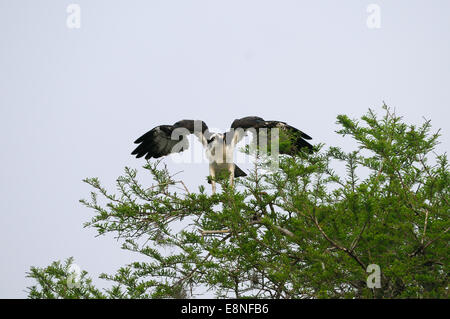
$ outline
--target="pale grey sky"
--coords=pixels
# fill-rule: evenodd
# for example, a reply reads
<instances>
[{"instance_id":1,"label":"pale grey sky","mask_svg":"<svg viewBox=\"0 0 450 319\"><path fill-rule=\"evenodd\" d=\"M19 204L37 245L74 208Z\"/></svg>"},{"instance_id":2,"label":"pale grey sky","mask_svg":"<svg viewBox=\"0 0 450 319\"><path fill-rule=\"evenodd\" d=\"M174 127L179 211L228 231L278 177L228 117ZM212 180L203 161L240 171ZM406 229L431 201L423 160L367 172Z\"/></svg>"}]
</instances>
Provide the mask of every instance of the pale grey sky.
<instances>
[{"instance_id":1,"label":"pale grey sky","mask_svg":"<svg viewBox=\"0 0 450 319\"><path fill-rule=\"evenodd\" d=\"M443 128L441 151L449 150L450 62L450 2L446 0L335 1L239 0L147 0L77 0L0 0L0 246L0 298L25 298L25 288L33 282L24 277L31 265L46 266L52 261L73 256L80 267L89 271L95 282L102 284L96 277L100 272L112 273L119 267L135 259L134 255L120 249L120 245L111 236L96 238L93 230L82 228L82 223L92 218L92 212L80 205L78 200L89 196L90 188L80 181L86 177L98 177L110 188L125 166L139 167L145 162L132 158L133 141L144 132L159 124L171 124L183 118L203 119L211 127L226 129L234 118L250 115L286 121L313 136L313 142L349 147L348 141L334 134L336 115L344 113L357 118L370 107L380 110L383 100L411 123L420 123L423 116L431 119L435 128ZM207 164L175 165L168 165L172 172L184 170L179 176L185 179L190 187L197 187L208 173ZM81 29L68 29L66 7L73 2L81 6ZM381 29L367 28L367 6L373 2L381 8Z\"/></svg>"}]
</instances>

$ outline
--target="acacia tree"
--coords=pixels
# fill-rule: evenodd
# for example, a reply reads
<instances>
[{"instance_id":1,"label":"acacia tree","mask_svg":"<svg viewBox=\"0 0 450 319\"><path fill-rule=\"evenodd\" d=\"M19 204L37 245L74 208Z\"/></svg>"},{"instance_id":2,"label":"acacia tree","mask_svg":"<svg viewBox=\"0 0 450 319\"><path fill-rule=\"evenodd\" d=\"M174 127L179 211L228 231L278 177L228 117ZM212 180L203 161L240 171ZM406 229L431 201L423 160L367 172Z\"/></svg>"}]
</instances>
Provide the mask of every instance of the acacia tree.
<instances>
[{"instance_id":1,"label":"acacia tree","mask_svg":"<svg viewBox=\"0 0 450 319\"><path fill-rule=\"evenodd\" d=\"M448 298L449 250L449 168L446 155L437 155L434 151L440 132L432 133L429 120L419 126L409 125L384 105L384 115L380 118L371 110L358 121L343 115L337 116L338 134L349 137L358 143L356 150L348 153L337 147L316 146L317 150L312 155L301 152L295 157L280 157L279 170L268 172L266 160L260 158L247 178L239 180L236 188L227 187L227 179L220 181L223 191L210 196L201 185L196 193L190 191L157 161L145 164L145 181L151 175L154 181L153 185L142 185L135 169L125 168L125 174L117 179L117 189L114 194L104 188L96 177L84 180L94 188L90 199L80 201L95 212L95 216L84 226L95 228L100 235L111 233L123 240L123 248L148 257L146 262L134 262L119 269L116 274L99 276L112 282L112 287L101 291L94 286L84 271L76 285L68 288L67 281L73 259L69 258L65 263L55 262L47 268L32 267L28 275L36 280L36 285L28 288L30 298L185 298L207 291L219 297L294 298ZM367 284L367 267L374 263L380 267L381 288L369 288ZM336 174L338 165L345 165L346 174Z\"/></svg>"}]
</instances>

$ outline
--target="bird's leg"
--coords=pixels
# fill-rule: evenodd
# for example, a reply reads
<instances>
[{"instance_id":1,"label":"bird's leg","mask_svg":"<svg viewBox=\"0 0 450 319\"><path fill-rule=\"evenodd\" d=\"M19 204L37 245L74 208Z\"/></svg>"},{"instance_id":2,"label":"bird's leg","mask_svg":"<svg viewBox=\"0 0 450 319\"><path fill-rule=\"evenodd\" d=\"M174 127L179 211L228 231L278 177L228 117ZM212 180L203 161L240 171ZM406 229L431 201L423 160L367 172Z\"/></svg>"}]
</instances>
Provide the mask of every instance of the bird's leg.
<instances>
[{"instance_id":1,"label":"bird's leg","mask_svg":"<svg viewBox=\"0 0 450 319\"><path fill-rule=\"evenodd\" d=\"M216 182L213 180L211 181L212 185L212 193L213 195L216 194Z\"/></svg>"},{"instance_id":2,"label":"bird's leg","mask_svg":"<svg viewBox=\"0 0 450 319\"><path fill-rule=\"evenodd\" d=\"M234 185L234 181L235 167L234 163L230 163L228 168L230 173L230 187L233 187Z\"/></svg>"},{"instance_id":3,"label":"bird's leg","mask_svg":"<svg viewBox=\"0 0 450 319\"><path fill-rule=\"evenodd\" d=\"M216 186L215 175L215 171L212 166L211 164L209 167L211 179L212 193L213 194L217 193L216 192Z\"/></svg>"}]
</instances>

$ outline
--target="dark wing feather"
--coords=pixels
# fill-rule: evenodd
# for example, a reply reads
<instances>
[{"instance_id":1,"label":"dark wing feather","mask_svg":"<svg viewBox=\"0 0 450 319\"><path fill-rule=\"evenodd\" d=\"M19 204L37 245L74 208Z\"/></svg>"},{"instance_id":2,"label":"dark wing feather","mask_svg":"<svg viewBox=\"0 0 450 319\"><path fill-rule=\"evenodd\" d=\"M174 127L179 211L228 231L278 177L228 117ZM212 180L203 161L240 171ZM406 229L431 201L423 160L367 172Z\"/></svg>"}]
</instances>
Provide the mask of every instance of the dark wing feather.
<instances>
[{"instance_id":1,"label":"dark wing feather","mask_svg":"<svg viewBox=\"0 0 450 319\"><path fill-rule=\"evenodd\" d=\"M280 153L283 154L294 155L303 148L307 148L308 152L311 152L313 150L313 146L305 140L309 140L313 139L310 136L294 127L291 126L284 122L278 121L265 121L263 118L254 116L250 116L234 120L231 127L235 132L239 128L245 130L253 128L258 134L256 138L256 142L259 143L259 135L260 129L266 129L279 128L281 132L288 136L290 140L289 147L280 148ZM241 140L243 136L241 134L237 136L237 141ZM269 130L268 143L271 144L270 138L271 138Z\"/></svg>"},{"instance_id":2,"label":"dark wing feather","mask_svg":"<svg viewBox=\"0 0 450 319\"><path fill-rule=\"evenodd\" d=\"M231 126L232 130L233 129L241 128L245 130L246 129L257 126L258 125L261 123L265 122L263 118L254 116L250 116L234 120Z\"/></svg>"},{"instance_id":3,"label":"dark wing feather","mask_svg":"<svg viewBox=\"0 0 450 319\"><path fill-rule=\"evenodd\" d=\"M269 129L274 128L278 128L280 131L280 135L284 133L290 140L289 147L285 148L280 146L280 153L283 154L294 155L304 148L307 148L308 152L312 152L313 146L305 140L311 140L312 138L308 135L296 128L291 126L284 122L276 121L266 121L263 123L259 123L256 128L257 130L260 128L265 128ZM269 139L270 142L270 136Z\"/></svg>"},{"instance_id":4,"label":"dark wing feather","mask_svg":"<svg viewBox=\"0 0 450 319\"><path fill-rule=\"evenodd\" d=\"M171 137L171 133L173 129L173 126L166 125L162 125L154 128L143 135L134 142L139 145L133 150L132 155L136 155L137 159L145 156L145 159L154 158L158 158L171 153L171 149L180 141L172 140Z\"/></svg>"},{"instance_id":5,"label":"dark wing feather","mask_svg":"<svg viewBox=\"0 0 450 319\"><path fill-rule=\"evenodd\" d=\"M134 143L139 144L133 151L131 154L136 156L138 158L145 156L145 159L158 158L174 153L181 152L189 148L189 142L186 137L190 134L194 134L203 142L204 138L202 134L206 134L208 129L206 125L203 121L183 120L171 125L161 125L156 127L139 137Z\"/></svg>"},{"instance_id":6,"label":"dark wing feather","mask_svg":"<svg viewBox=\"0 0 450 319\"><path fill-rule=\"evenodd\" d=\"M245 131L252 128L256 128L259 124L264 123L264 119L259 117L253 116L247 116L249 117L244 117L239 119L235 119L231 125L231 132L232 133L227 136L231 136L231 140L232 140L234 144L236 144L240 142L246 134L246 132Z\"/></svg>"}]
</instances>

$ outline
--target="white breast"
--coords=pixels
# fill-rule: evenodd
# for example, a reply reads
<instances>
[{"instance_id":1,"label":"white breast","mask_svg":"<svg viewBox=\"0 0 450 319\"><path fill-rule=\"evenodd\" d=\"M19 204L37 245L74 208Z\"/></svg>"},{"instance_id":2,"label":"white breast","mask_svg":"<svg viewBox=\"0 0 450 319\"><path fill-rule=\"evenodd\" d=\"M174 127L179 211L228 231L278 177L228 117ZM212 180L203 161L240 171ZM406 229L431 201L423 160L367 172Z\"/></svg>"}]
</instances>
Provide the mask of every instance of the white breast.
<instances>
[{"instance_id":1,"label":"white breast","mask_svg":"<svg viewBox=\"0 0 450 319\"><path fill-rule=\"evenodd\" d=\"M234 148L233 145L230 145L223 142L223 138L217 136L212 142L208 144L206 151L206 155L210 163L219 163L217 164L226 163L233 163Z\"/></svg>"}]
</instances>

